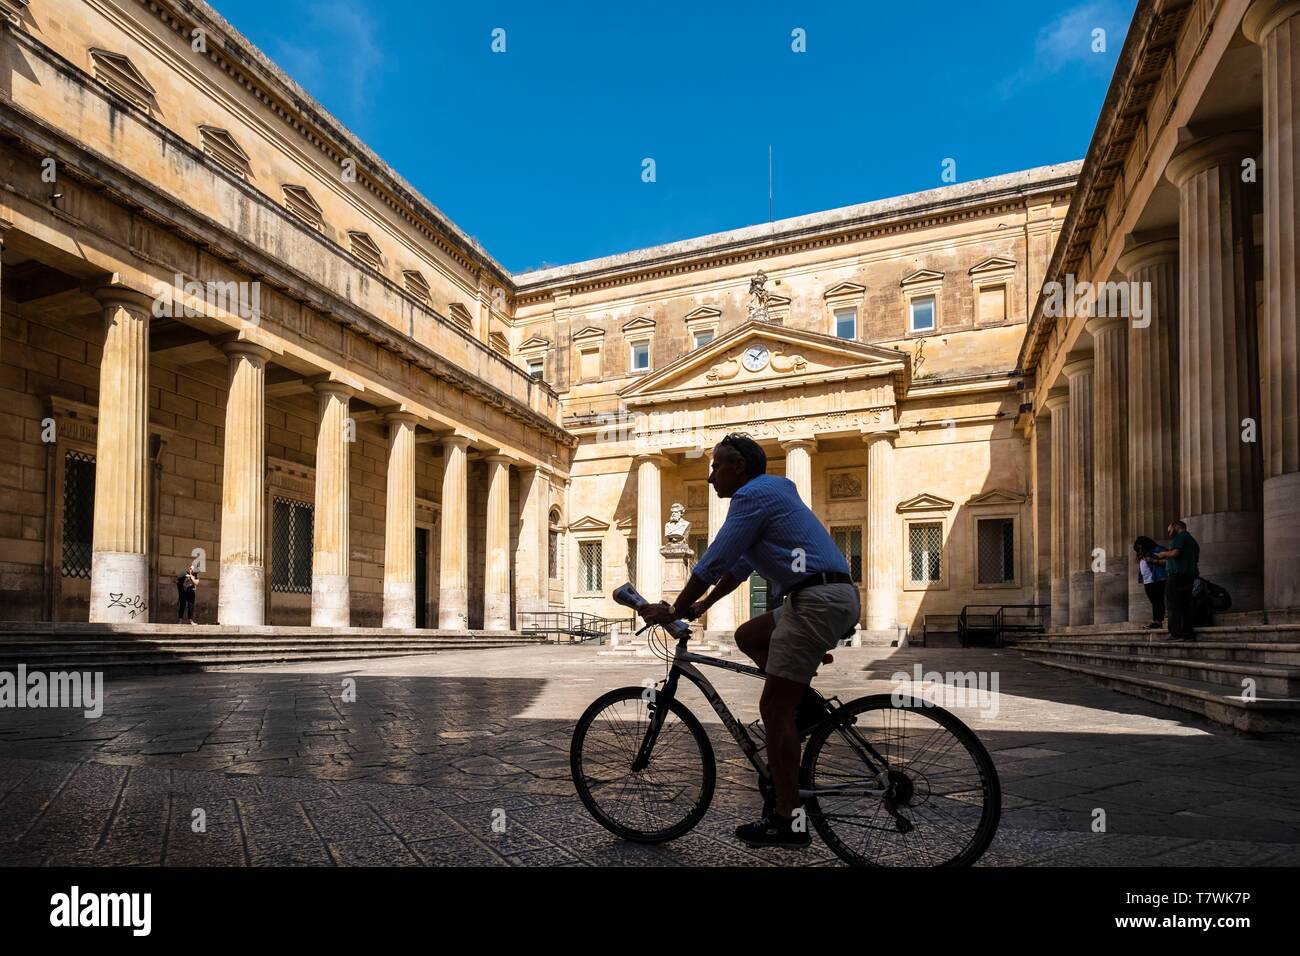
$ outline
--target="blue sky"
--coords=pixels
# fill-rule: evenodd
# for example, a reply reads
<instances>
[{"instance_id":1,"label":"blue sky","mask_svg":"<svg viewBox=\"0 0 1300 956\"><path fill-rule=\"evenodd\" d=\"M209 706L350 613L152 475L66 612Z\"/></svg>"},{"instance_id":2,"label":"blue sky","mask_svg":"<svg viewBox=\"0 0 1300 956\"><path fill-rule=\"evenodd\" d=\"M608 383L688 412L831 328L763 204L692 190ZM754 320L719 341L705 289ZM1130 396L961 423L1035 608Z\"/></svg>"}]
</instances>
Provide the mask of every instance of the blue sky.
<instances>
[{"instance_id":1,"label":"blue sky","mask_svg":"<svg viewBox=\"0 0 1300 956\"><path fill-rule=\"evenodd\" d=\"M767 221L769 143L774 153L776 219L940 186L944 159L954 159L958 182L1083 157L1122 44L1135 0L1004 0L998 3L810 3L806 2L502 3L324 0L214 0L219 11L511 271L580 260ZM493 30L505 30L505 53L493 53ZM643 160L654 159L655 182L643 182ZM793 52L795 29L804 30L806 52ZM1094 52L1096 29L1105 30L1105 52Z\"/></svg>"}]
</instances>

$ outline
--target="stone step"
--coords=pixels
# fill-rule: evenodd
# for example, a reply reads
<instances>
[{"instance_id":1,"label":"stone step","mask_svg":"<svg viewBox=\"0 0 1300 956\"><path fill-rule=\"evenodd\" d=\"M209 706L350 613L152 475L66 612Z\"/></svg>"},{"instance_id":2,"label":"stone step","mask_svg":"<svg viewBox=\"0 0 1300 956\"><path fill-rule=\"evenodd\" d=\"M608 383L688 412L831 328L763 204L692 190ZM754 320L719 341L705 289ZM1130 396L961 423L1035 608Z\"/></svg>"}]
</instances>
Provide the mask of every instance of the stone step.
<instances>
[{"instance_id":1,"label":"stone step","mask_svg":"<svg viewBox=\"0 0 1300 956\"><path fill-rule=\"evenodd\" d=\"M1300 643L1300 624L1264 624L1205 627L1196 629L1197 642ZM1055 642L1073 640L1096 641L1131 641L1137 639L1156 639L1156 635L1166 635L1165 631L1147 630L1134 625L1091 625L1065 629L1054 629L1042 634L1018 637L1008 636L1008 643L1022 644L1026 641L1047 639Z\"/></svg>"},{"instance_id":2,"label":"stone step","mask_svg":"<svg viewBox=\"0 0 1300 956\"><path fill-rule=\"evenodd\" d=\"M1028 651L1049 648L1074 651L1142 655L1165 658L1190 658L1239 663L1267 664L1300 667L1300 644L1273 642L1212 641L1178 642L1147 639L1126 640L1058 639L1049 641L1043 640L1021 641L1014 645L1017 650Z\"/></svg>"},{"instance_id":3,"label":"stone step","mask_svg":"<svg viewBox=\"0 0 1300 956\"><path fill-rule=\"evenodd\" d=\"M348 648L360 650L386 648L436 649L446 646L494 646L505 642L513 646L545 642L525 637L448 637L436 639L352 638L284 638L275 640L264 637L256 637L195 639L190 641L143 638L123 640L71 640L53 641L0 639L0 655L13 656L19 653L45 651L65 653L83 650L106 650L159 649L193 651L226 648L268 649L293 647L329 649L334 648Z\"/></svg>"},{"instance_id":4,"label":"stone step","mask_svg":"<svg viewBox=\"0 0 1300 956\"><path fill-rule=\"evenodd\" d=\"M1036 659L1035 663L1080 675L1122 693L1204 716L1218 723L1252 733L1300 733L1300 699L1260 697L1248 699L1217 684L1137 673L1064 660Z\"/></svg>"},{"instance_id":5,"label":"stone step","mask_svg":"<svg viewBox=\"0 0 1300 956\"><path fill-rule=\"evenodd\" d=\"M1281 697L1300 697L1300 668L1257 663L1208 660L1186 655L1178 658L1139 654L1128 654L1055 647L1041 647L1024 651L1029 660L1062 660L1115 670L1129 671L1156 676L1165 676L1218 685L1241 692L1247 679L1254 682L1255 693Z\"/></svg>"}]
</instances>

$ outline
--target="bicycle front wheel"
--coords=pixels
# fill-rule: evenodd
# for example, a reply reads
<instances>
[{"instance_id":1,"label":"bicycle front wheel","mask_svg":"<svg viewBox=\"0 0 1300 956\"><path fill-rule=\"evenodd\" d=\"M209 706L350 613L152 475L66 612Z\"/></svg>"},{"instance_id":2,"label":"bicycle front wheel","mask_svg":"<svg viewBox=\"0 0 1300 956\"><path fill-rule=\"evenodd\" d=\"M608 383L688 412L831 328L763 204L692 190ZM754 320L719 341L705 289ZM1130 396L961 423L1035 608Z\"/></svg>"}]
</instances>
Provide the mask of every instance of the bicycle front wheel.
<instances>
[{"instance_id":1,"label":"bicycle front wheel","mask_svg":"<svg viewBox=\"0 0 1300 956\"><path fill-rule=\"evenodd\" d=\"M590 705L576 725L571 744L571 771L578 795L592 816L610 831L627 840L646 843L666 842L682 835L695 826L707 810L715 788L716 772L713 749L700 723L687 708L674 698L669 704L647 765L639 771L632 768L652 723L651 707L662 708L664 703L651 701L643 687L626 687L609 692Z\"/></svg>"},{"instance_id":2,"label":"bicycle front wheel","mask_svg":"<svg viewBox=\"0 0 1300 956\"><path fill-rule=\"evenodd\" d=\"M812 793L804 799L810 818L827 845L848 864L862 866L969 866L986 850L996 831L1000 815L1000 784L990 756L973 732L952 713L921 700L907 698L896 705L890 694L860 698L844 705L811 736L801 768L801 789ZM889 769L883 777L875 773L870 762L882 757Z\"/></svg>"}]
</instances>

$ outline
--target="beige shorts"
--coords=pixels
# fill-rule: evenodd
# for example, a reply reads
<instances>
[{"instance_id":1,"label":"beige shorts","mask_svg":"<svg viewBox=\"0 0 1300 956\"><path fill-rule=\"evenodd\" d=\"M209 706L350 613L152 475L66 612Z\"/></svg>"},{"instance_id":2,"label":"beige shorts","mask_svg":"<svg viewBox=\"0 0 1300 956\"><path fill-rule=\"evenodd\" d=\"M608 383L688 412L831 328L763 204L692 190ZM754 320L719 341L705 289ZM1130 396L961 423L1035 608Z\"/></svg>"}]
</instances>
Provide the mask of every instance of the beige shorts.
<instances>
[{"instance_id":1,"label":"beige shorts","mask_svg":"<svg viewBox=\"0 0 1300 956\"><path fill-rule=\"evenodd\" d=\"M855 585L844 583L810 586L785 599L774 611L775 627L771 636L765 673L808 685L816 674L824 656L859 622L861 613L859 591Z\"/></svg>"}]
</instances>

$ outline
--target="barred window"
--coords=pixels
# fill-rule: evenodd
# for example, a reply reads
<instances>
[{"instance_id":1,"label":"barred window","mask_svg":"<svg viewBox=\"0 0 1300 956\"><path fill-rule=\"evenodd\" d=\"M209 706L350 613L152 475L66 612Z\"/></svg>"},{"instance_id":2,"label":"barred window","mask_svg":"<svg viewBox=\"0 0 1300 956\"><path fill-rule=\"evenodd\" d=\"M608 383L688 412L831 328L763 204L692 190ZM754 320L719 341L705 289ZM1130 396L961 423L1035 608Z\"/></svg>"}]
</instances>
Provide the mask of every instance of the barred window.
<instances>
[{"instance_id":1,"label":"barred window","mask_svg":"<svg viewBox=\"0 0 1300 956\"><path fill-rule=\"evenodd\" d=\"M272 533L272 590L277 592L310 593L312 589L312 571L314 514L312 505L291 499L275 498L273 504Z\"/></svg>"},{"instance_id":2,"label":"barred window","mask_svg":"<svg viewBox=\"0 0 1300 956\"><path fill-rule=\"evenodd\" d=\"M559 580L559 532L553 528L548 531L548 552L547 556L548 566L548 574L550 580Z\"/></svg>"},{"instance_id":3,"label":"barred window","mask_svg":"<svg viewBox=\"0 0 1300 956\"><path fill-rule=\"evenodd\" d=\"M579 543L580 584L580 591L584 593L600 593L603 585L602 566L602 541L584 541Z\"/></svg>"},{"instance_id":4,"label":"barred window","mask_svg":"<svg viewBox=\"0 0 1300 956\"><path fill-rule=\"evenodd\" d=\"M62 531L62 555L61 574L66 577L90 578L91 569L95 484L95 459L93 455L68 450L64 462L64 477Z\"/></svg>"},{"instance_id":5,"label":"barred window","mask_svg":"<svg viewBox=\"0 0 1300 956\"><path fill-rule=\"evenodd\" d=\"M852 581L856 584L862 584L862 535L860 527L831 528L832 537L836 546L844 556L849 566Z\"/></svg>"},{"instance_id":6,"label":"barred window","mask_svg":"<svg viewBox=\"0 0 1300 956\"><path fill-rule=\"evenodd\" d=\"M942 581L942 524L938 522L930 523L913 523L908 526L909 534L909 554L910 558L909 579L910 584L926 584Z\"/></svg>"},{"instance_id":7,"label":"barred window","mask_svg":"<svg viewBox=\"0 0 1300 956\"><path fill-rule=\"evenodd\" d=\"M637 540L634 538L628 538L626 563L627 579L635 588L637 581Z\"/></svg>"},{"instance_id":8,"label":"barred window","mask_svg":"<svg viewBox=\"0 0 1300 956\"><path fill-rule=\"evenodd\" d=\"M1015 546L1014 519L1006 518L977 520L978 584L1013 584L1015 580Z\"/></svg>"}]
</instances>

